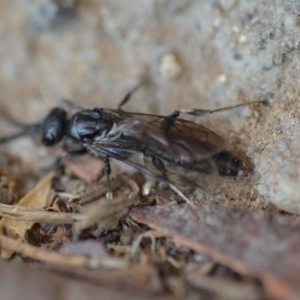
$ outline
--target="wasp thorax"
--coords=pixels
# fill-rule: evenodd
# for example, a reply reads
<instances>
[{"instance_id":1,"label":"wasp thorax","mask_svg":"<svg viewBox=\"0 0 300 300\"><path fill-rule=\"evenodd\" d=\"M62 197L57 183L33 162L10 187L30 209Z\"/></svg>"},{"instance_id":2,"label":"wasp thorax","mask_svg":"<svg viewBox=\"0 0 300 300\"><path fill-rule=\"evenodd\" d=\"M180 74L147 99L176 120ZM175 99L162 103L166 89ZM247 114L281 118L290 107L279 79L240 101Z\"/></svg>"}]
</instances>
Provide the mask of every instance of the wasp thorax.
<instances>
[{"instance_id":1,"label":"wasp thorax","mask_svg":"<svg viewBox=\"0 0 300 300\"><path fill-rule=\"evenodd\" d=\"M80 140L85 138L89 138L89 139L93 138L98 135L101 135L111 129L112 123L110 120L103 118L101 110L85 110L87 111L82 111L73 115L69 122L69 126L68 130L69 136L75 139Z\"/></svg>"}]
</instances>

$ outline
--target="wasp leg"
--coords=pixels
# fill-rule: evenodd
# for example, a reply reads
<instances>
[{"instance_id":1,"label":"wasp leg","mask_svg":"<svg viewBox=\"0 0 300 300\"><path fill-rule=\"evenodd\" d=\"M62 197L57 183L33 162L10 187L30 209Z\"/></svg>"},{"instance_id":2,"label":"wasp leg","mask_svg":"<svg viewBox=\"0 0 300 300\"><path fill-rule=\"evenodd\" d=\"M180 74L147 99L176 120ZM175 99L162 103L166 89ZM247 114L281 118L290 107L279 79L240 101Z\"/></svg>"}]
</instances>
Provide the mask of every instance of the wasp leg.
<instances>
[{"instance_id":1,"label":"wasp leg","mask_svg":"<svg viewBox=\"0 0 300 300\"><path fill-rule=\"evenodd\" d=\"M132 90L129 91L121 101L118 106L118 110L122 111L122 107L128 102L135 91L136 91L142 86L143 82L140 82L139 84L135 86Z\"/></svg>"},{"instance_id":2,"label":"wasp leg","mask_svg":"<svg viewBox=\"0 0 300 300\"><path fill-rule=\"evenodd\" d=\"M164 178L168 179L167 175L167 171L163 162L158 158L154 156L151 157L153 166L162 173ZM170 182L166 181L171 189L186 202L189 204L193 205L193 202L189 199L177 188L172 184Z\"/></svg>"},{"instance_id":3,"label":"wasp leg","mask_svg":"<svg viewBox=\"0 0 300 300\"><path fill-rule=\"evenodd\" d=\"M105 172L107 179L107 189L106 198L110 200L114 199L113 198L111 187L110 174L111 176L111 168L109 160L109 156L106 155L104 159L105 167Z\"/></svg>"},{"instance_id":4,"label":"wasp leg","mask_svg":"<svg viewBox=\"0 0 300 300\"><path fill-rule=\"evenodd\" d=\"M166 172L167 171L163 162L162 161L162 160L155 156L151 156L152 163L154 167L158 170L165 176Z\"/></svg>"},{"instance_id":5,"label":"wasp leg","mask_svg":"<svg viewBox=\"0 0 300 300\"><path fill-rule=\"evenodd\" d=\"M266 100L263 100L259 101L255 101L244 103L226 107L221 108L213 110L197 109L185 109L175 110L168 114L166 117L171 119L173 118L177 118L181 113L190 115L197 116L201 117L209 114L213 114L215 113L233 109L245 106L247 106L255 104L266 104L269 102Z\"/></svg>"}]
</instances>

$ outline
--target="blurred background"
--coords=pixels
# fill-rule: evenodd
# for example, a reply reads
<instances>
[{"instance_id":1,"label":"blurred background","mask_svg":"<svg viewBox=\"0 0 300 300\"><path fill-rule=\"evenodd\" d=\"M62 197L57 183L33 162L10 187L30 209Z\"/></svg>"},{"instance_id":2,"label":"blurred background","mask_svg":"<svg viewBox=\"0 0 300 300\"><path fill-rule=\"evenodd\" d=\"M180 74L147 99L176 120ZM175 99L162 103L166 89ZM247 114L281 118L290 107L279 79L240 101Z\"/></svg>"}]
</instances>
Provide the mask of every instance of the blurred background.
<instances>
[{"instance_id":1,"label":"blurred background","mask_svg":"<svg viewBox=\"0 0 300 300\"><path fill-rule=\"evenodd\" d=\"M300 5L297 0L274 1L220 0L211 1L199 0L176 1L172 0L133 0L129 1L115 0L27 0L22 1L0 0L0 108L2 112L21 122L28 123L41 121L51 108L60 104L61 99L69 99L81 106L115 108L125 94L143 79L145 84L137 91L126 109L138 112L165 114L178 108L201 108L212 109L249 101L267 99L270 104L266 107L250 107L219 114L214 116L212 128L228 141L228 148L244 159L252 172L246 184L237 192L236 199L243 200L246 206L260 206L271 202L288 211L300 213L300 193L298 186L300 181L299 108L299 68L300 42L299 25ZM8 150L21 156L25 163L38 164L51 152L26 138L1 147L1 151ZM7 135L15 130L2 119L0 125L0 136Z\"/></svg>"}]
</instances>

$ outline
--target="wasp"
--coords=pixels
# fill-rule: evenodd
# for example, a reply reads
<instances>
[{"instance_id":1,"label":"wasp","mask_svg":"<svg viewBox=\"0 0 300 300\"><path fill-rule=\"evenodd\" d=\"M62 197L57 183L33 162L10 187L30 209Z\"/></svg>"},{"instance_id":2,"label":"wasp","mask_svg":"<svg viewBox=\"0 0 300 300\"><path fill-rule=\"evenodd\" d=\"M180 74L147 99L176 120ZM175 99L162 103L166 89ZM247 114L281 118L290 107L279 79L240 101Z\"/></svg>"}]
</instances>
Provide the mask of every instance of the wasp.
<instances>
[{"instance_id":1,"label":"wasp","mask_svg":"<svg viewBox=\"0 0 300 300\"><path fill-rule=\"evenodd\" d=\"M188 175L190 171L207 176L215 175L222 176L236 176L245 170L245 166L240 158L226 149L226 142L218 134L206 127L178 117L183 114L200 117L250 104L261 104L267 101L255 101L214 110L196 109L185 109L175 110L165 116L124 111L123 106L128 102L132 94L138 87L136 87L125 96L116 109L109 109L99 108L85 109L81 108L69 116L64 108L57 107L51 110L42 123L27 125L22 125L22 132L0 139L0 144L24 135L40 132L42 143L46 146L53 146L58 144L64 139L69 139L83 148L69 153L71 155L89 153L104 160L108 183L111 173L110 158L124 162L140 171L157 179L175 185L197 187L204 191L207 189L196 180L192 180Z\"/></svg>"}]
</instances>

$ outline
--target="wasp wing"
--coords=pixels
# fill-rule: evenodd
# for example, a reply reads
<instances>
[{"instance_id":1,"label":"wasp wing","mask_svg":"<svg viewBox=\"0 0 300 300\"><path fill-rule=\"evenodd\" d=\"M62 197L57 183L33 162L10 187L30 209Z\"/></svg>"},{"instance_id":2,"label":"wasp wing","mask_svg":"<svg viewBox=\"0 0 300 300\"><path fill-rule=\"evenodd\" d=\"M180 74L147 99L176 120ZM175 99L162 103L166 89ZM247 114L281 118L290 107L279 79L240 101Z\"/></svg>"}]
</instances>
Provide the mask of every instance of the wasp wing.
<instances>
[{"instance_id":1,"label":"wasp wing","mask_svg":"<svg viewBox=\"0 0 300 300\"><path fill-rule=\"evenodd\" d=\"M147 150L152 154L179 165L185 164L188 165L197 162L201 162L210 158L224 149L226 149L226 142L214 132L204 126L182 119L146 114L130 113L111 110L109 113L114 115L117 119L117 126L106 136L110 139L116 136L123 139L134 140L134 139L143 141L148 145Z\"/></svg>"},{"instance_id":2,"label":"wasp wing","mask_svg":"<svg viewBox=\"0 0 300 300\"><path fill-rule=\"evenodd\" d=\"M184 119L150 114L136 113L127 112L123 111L106 109L109 113L113 113L120 121L123 118L130 120L136 119L145 124L151 125L152 129L155 127L161 131L168 132L177 136L181 136L188 137L215 145L221 148L226 148L226 141L214 132L206 127L201 125Z\"/></svg>"},{"instance_id":3,"label":"wasp wing","mask_svg":"<svg viewBox=\"0 0 300 300\"><path fill-rule=\"evenodd\" d=\"M92 153L97 154L101 157L106 156L118 160L127 164L144 173L145 174L155 178L158 180L168 182L174 185L194 187L200 189L204 192L208 190L202 186L197 183L196 184L196 180L191 179L187 174L186 169L173 165L158 158L154 156L149 156L141 151L133 150L134 149L129 150L121 149L119 146L119 141L110 143L100 143L95 141L89 143L85 145ZM159 159L159 168L154 161L157 159ZM127 146L133 145L128 143Z\"/></svg>"},{"instance_id":4,"label":"wasp wing","mask_svg":"<svg viewBox=\"0 0 300 300\"><path fill-rule=\"evenodd\" d=\"M167 181L173 184L184 185L188 185L204 189L192 180L187 175L187 171L194 171L198 172L198 177L204 174L217 174L217 170L213 156L221 150L220 146L224 145L223 139L208 129L202 126L185 120L172 118L170 121L166 117L140 114L128 114L120 116L119 112L109 112L110 116L115 122L113 128L104 135L99 135L85 141L84 146L90 150L93 154L100 156L108 156L124 162L147 174L160 180ZM173 125L176 126L174 131Z\"/></svg>"}]
</instances>

